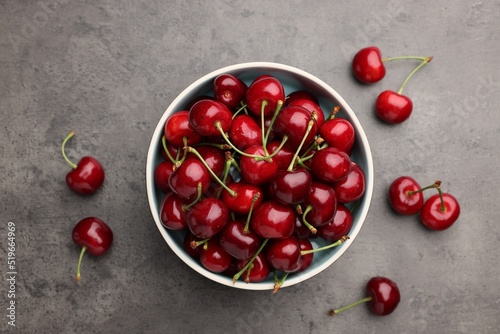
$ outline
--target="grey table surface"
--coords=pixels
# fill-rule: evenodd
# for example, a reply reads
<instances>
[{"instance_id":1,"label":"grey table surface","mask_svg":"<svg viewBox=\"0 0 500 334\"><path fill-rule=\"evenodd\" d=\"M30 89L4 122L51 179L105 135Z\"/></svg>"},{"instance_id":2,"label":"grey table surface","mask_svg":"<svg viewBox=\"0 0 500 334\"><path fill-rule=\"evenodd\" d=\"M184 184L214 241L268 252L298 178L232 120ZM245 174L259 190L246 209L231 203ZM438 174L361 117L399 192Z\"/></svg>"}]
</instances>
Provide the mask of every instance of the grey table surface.
<instances>
[{"instance_id":1,"label":"grey table surface","mask_svg":"<svg viewBox=\"0 0 500 334\"><path fill-rule=\"evenodd\" d=\"M26 1L0 0L0 182L1 270L0 296L1 332L38 333L410 333L500 333L499 251L500 232L497 205L499 195L500 82L499 1L238 1L85 1L53 0ZM367 220L352 246L333 266L303 283L283 289L276 295L230 288L204 279L178 259L163 240L152 219L145 192L145 165L147 149L156 123L175 96L196 79L220 67L248 61L271 61L298 67L322 79L340 93L355 111L370 141L375 170L374 193ZM386 56L405 55L434 56L434 60L413 77L404 91L416 105L409 121L393 127L378 121L372 110L378 92L397 88L416 62L388 63L387 77L371 87L358 84L350 73L350 59L359 48L376 44ZM399 175L411 175L424 185L442 179L444 190L454 194L461 203L462 213L454 227L440 233L426 230L415 217L402 217L393 213L386 202L389 183ZM108 176L102 189L94 196L82 198L68 190L64 180L68 168L60 154L60 142L71 128L78 134L67 147L72 158L91 153L103 162ZM78 283L73 278L79 251L70 238L75 222L92 214L103 218L114 229L115 241L110 253L100 258L84 258L83 280ZM327 310L362 297L365 282L374 275L390 276L401 287L402 301L394 313L386 317L373 317L365 306L332 318L326 315ZM16 254L15 296L9 296L7 231L9 221L16 227ZM10 301L15 300L15 327L8 324Z\"/></svg>"}]
</instances>

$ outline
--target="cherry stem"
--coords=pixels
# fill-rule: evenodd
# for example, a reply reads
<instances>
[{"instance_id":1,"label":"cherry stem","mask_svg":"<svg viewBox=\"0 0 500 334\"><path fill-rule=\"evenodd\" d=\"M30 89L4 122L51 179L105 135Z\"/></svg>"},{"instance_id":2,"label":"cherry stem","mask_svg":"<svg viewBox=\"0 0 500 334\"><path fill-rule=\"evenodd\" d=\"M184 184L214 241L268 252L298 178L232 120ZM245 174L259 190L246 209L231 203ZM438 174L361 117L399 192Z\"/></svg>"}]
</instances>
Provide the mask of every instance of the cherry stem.
<instances>
[{"instance_id":1,"label":"cherry stem","mask_svg":"<svg viewBox=\"0 0 500 334\"><path fill-rule=\"evenodd\" d=\"M265 155L266 157L268 154L268 152L266 147L265 124L265 115L264 117L265 107L268 105L268 101L267 100L263 100L261 104L261 127L262 143Z\"/></svg>"},{"instance_id":2,"label":"cherry stem","mask_svg":"<svg viewBox=\"0 0 500 334\"><path fill-rule=\"evenodd\" d=\"M87 246L83 246L79 257L77 268L76 281L80 281L80 276L81 278L80 271L81 264L83 257L83 256L87 249Z\"/></svg>"},{"instance_id":3,"label":"cherry stem","mask_svg":"<svg viewBox=\"0 0 500 334\"><path fill-rule=\"evenodd\" d=\"M234 121L234 119L241 111L245 111L246 114L248 114L246 110L246 104L245 104L242 102L240 102L241 107L233 114L232 118Z\"/></svg>"},{"instance_id":4,"label":"cherry stem","mask_svg":"<svg viewBox=\"0 0 500 334\"><path fill-rule=\"evenodd\" d=\"M233 285L241 276L253 263L255 259L260 253L263 249L267 243L269 239L265 239L262 243L257 251L244 267L237 273L233 276Z\"/></svg>"},{"instance_id":5,"label":"cherry stem","mask_svg":"<svg viewBox=\"0 0 500 334\"><path fill-rule=\"evenodd\" d=\"M68 141L74 136L75 133L72 129L63 141L61 148L61 150L64 160L74 169L78 168L77 167L77 165L68 159L68 158L65 152L65 146Z\"/></svg>"},{"instance_id":6,"label":"cherry stem","mask_svg":"<svg viewBox=\"0 0 500 334\"><path fill-rule=\"evenodd\" d=\"M225 185L230 171L230 167L231 167L234 161L234 160L230 152L226 150L225 155L225 162L222 181ZM216 198L217 197L219 199L221 195L223 187L222 189L222 187L218 190Z\"/></svg>"},{"instance_id":7,"label":"cherry stem","mask_svg":"<svg viewBox=\"0 0 500 334\"><path fill-rule=\"evenodd\" d=\"M162 146L167 156L174 165L178 162L172 157L172 156L169 151L167 147L166 138L165 136L162 136Z\"/></svg>"},{"instance_id":8,"label":"cherry stem","mask_svg":"<svg viewBox=\"0 0 500 334\"><path fill-rule=\"evenodd\" d=\"M441 204L440 210L441 212L445 212L446 211L446 207L445 205L443 196L442 191L439 185L437 188L440 198Z\"/></svg>"},{"instance_id":9,"label":"cherry stem","mask_svg":"<svg viewBox=\"0 0 500 334\"><path fill-rule=\"evenodd\" d=\"M329 249L340 245L350 238L348 237L350 236L342 236L339 240L332 244L315 249L301 251L301 255L305 255Z\"/></svg>"},{"instance_id":10,"label":"cherry stem","mask_svg":"<svg viewBox=\"0 0 500 334\"><path fill-rule=\"evenodd\" d=\"M191 240L190 247L194 249L200 246L201 245L203 245L204 249L206 249L206 245L210 238L209 238L197 241L193 240L192 242Z\"/></svg>"},{"instance_id":11,"label":"cherry stem","mask_svg":"<svg viewBox=\"0 0 500 334\"><path fill-rule=\"evenodd\" d=\"M438 180L433 183L433 184L420 189L415 191L409 191L407 192L407 196L409 196L409 197L417 193L423 192L424 191L428 189L434 188L439 189L441 184L441 181Z\"/></svg>"},{"instance_id":12,"label":"cherry stem","mask_svg":"<svg viewBox=\"0 0 500 334\"><path fill-rule=\"evenodd\" d=\"M249 278L251 271L254 267L254 264L252 263L253 264L248 267L244 281L248 284L250 282L250 278Z\"/></svg>"},{"instance_id":13,"label":"cherry stem","mask_svg":"<svg viewBox=\"0 0 500 334\"><path fill-rule=\"evenodd\" d=\"M228 145L235 151L241 155L254 158L261 158L261 156L250 154L247 153L240 150L231 142L229 138L224 132L219 121L218 120L215 124L215 126L219 131L221 135Z\"/></svg>"},{"instance_id":14,"label":"cherry stem","mask_svg":"<svg viewBox=\"0 0 500 334\"><path fill-rule=\"evenodd\" d=\"M265 131L265 135L263 138L263 145L266 146L271 132L271 130L276 119L283 104L283 101L279 100L278 99L276 108L268 128L266 132ZM262 131L264 134L264 121L262 121ZM264 120L264 117L261 118Z\"/></svg>"},{"instance_id":15,"label":"cherry stem","mask_svg":"<svg viewBox=\"0 0 500 334\"><path fill-rule=\"evenodd\" d=\"M255 193L252 199L252 202L247 217L245 226L243 230L244 233L248 233L252 214L256 201L260 198L260 193L258 192L256 193Z\"/></svg>"},{"instance_id":16,"label":"cherry stem","mask_svg":"<svg viewBox=\"0 0 500 334\"><path fill-rule=\"evenodd\" d=\"M338 309L333 309L328 312L328 315L332 316L340 313L352 307L368 302L372 300L372 297L370 296L356 302L346 306L342 307Z\"/></svg>"},{"instance_id":17,"label":"cherry stem","mask_svg":"<svg viewBox=\"0 0 500 334\"><path fill-rule=\"evenodd\" d=\"M413 56L400 56L396 57L392 57L384 58L383 57L382 62L386 62L396 60L406 60L411 59L423 61L429 58L433 58L431 57Z\"/></svg>"},{"instance_id":18,"label":"cherry stem","mask_svg":"<svg viewBox=\"0 0 500 334\"><path fill-rule=\"evenodd\" d=\"M195 148L188 146L184 148L187 150L185 151L187 151L194 154L194 155L198 157L198 158L207 169L215 181L221 185L225 190L229 192L231 196L235 196L235 192L226 185L213 171L209 166L207 163Z\"/></svg>"},{"instance_id":19,"label":"cherry stem","mask_svg":"<svg viewBox=\"0 0 500 334\"><path fill-rule=\"evenodd\" d=\"M266 160L273 157L279 153L279 152L285 144L289 137L286 134L282 139L282 140L279 146L270 154L269 153L267 157L263 157L257 156L256 159L259 160Z\"/></svg>"},{"instance_id":20,"label":"cherry stem","mask_svg":"<svg viewBox=\"0 0 500 334\"><path fill-rule=\"evenodd\" d=\"M337 113L341 110L340 106L335 106L332 110L327 120L331 120L335 118Z\"/></svg>"},{"instance_id":21,"label":"cherry stem","mask_svg":"<svg viewBox=\"0 0 500 334\"><path fill-rule=\"evenodd\" d=\"M282 279L278 281L279 280L275 279L275 283L273 291L273 294L276 294L282 286L285 281L290 273L288 271L282 278Z\"/></svg>"},{"instance_id":22,"label":"cherry stem","mask_svg":"<svg viewBox=\"0 0 500 334\"><path fill-rule=\"evenodd\" d=\"M306 216L313 208L311 205L308 205L304 211L302 215L302 220L305 226L308 227L312 234L316 234L317 233L317 229L313 226L307 221Z\"/></svg>"},{"instance_id":23,"label":"cherry stem","mask_svg":"<svg viewBox=\"0 0 500 334\"><path fill-rule=\"evenodd\" d=\"M402 85L398 91L398 94L402 94L404 88L406 84L413 75L422 67L428 63L433 59L432 55L431 57L423 57L422 61L407 77L404 81Z\"/></svg>"},{"instance_id":24,"label":"cherry stem","mask_svg":"<svg viewBox=\"0 0 500 334\"><path fill-rule=\"evenodd\" d=\"M295 153L290 164L287 169L287 171L292 171L297 159L300 152L305 142L305 141L313 127L316 118L315 114L317 113L313 112L312 118L309 120L307 128L305 133L302 139L300 144Z\"/></svg>"},{"instance_id":25,"label":"cherry stem","mask_svg":"<svg viewBox=\"0 0 500 334\"><path fill-rule=\"evenodd\" d=\"M184 205L182 205L181 209L185 212L187 211L193 206L201 199L202 193L202 184L200 181L197 186L197 196L191 203Z\"/></svg>"}]
</instances>

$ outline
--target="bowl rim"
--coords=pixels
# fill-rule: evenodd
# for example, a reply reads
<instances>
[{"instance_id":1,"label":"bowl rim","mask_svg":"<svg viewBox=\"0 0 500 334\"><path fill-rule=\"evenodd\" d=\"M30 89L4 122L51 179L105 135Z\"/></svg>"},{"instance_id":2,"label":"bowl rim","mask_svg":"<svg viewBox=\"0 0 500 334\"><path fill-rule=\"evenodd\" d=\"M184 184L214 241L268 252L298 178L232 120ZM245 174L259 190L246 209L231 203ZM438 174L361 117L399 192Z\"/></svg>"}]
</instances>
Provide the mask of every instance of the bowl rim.
<instances>
[{"instance_id":1,"label":"bowl rim","mask_svg":"<svg viewBox=\"0 0 500 334\"><path fill-rule=\"evenodd\" d=\"M353 110L338 92L319 78L305 71L292 66L273 62L246 62L223 67L204 75L189 85L170 103L158 122L152 136L147 155L146 166L146 186L149 208L159 231L171 249L181 260L198 273L214 281L227 286L248 290L272 290L274 286L273 282L247 283L240 280L233 283L231 278L206 270L194 259L185 253L183 249L179 247L168 231L161 223L157 206L159 202L155 193L154 176L155 158L158 154L159 144L166 120L170 114L179 110L179 104L195 89L205 84L221 74L238 72L255 69L267 69L277 71L282 71L302 77L320 86L340 104L344 112L348 114L351 122L356 132L356 139L364 151L363 155L366 160L366 170L363 170L365 177L365 192L362 199L363 204L357 207L358 222L350 231L348 240L342 244L334 254L320 265L304 274L290 275L281 287L291 286L306 280L322 272L337 260L351 246L363 225L369 210L373 193L373 159L369 143L363 128Z\"/></svg>"}]
</instances>

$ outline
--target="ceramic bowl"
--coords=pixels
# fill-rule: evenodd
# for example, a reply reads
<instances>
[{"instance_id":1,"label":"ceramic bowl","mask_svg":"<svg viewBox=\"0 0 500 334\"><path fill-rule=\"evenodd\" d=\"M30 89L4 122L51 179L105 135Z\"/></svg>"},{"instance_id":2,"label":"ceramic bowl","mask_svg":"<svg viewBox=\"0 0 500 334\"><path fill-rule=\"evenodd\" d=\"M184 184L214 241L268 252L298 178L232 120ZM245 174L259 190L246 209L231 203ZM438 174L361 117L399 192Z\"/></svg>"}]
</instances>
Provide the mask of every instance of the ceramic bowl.
<instances>
[{"instance_id":1,"label":"ceramic bowl","mask_svg":"<svg viewBox=\"0 0 500 334\"><path fill-rule=\"evenodd\" d=\"M233 283L232 278L206 270L199 262L188 255L183 248L183 240L185 232L168 230L162 225L159 214L160 204L164 194L155 187L154 178L154 171L156 166L162 159L160 152L160 146L166 120L172 114L183 109L193 99L202 95L213 95L213 81L218 75L227 73L237 76L249 85L258 75L269 74L279 79L284 86L285 94L302 89L312 92L316 95L323 110L327 112L340 105L341 109L337 117L341 117L350 121L356 132L356 139L351 157L364 171L366 180L366 188L363 196L357 203L353 215L353 225L349 234L350 239L339 246L326 251L315 253L312 265L303 272L290 274L283 284L282 288L300 283L320 273L329 267L343 255L352 244L362 227L368 212L373 191L373 164L370 146L364 131L354 112L338 92L318 78L302 70L284 64L264 62L251 62L224 67L207 74L194 82L178 95L168 107L159 120L152 136L147 157L146 170L146 184L148 200L154 223L171 250L187 265L206 278L230 287L253 290L271 290L275 287L272 273L265 281L257 283L246 283L240 280ZM319 238L311 239L314 249L329 243Z\"/></svg>"}]
</instances>

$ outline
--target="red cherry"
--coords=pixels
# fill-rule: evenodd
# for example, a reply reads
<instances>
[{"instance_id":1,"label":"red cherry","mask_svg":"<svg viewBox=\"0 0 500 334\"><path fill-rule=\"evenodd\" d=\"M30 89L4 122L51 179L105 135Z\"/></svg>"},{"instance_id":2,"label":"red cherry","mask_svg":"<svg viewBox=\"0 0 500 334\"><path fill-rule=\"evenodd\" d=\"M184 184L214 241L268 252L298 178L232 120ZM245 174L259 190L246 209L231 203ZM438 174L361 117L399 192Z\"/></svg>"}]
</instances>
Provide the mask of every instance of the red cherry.
<instances>
[{"instance_id":1,"label":"red cherry","mask_svg":"<svg viewBox=\"0 0 500 334\"><path fill-rule=\"evenodd\" d=\"M199 192L198 188L201 184L201 193L205 193L210 185L211 179L210 175L203 163L196 158L192 157L187 157L184 161L172 174L169 178L169 187L179 196L186 199L193 199L197 197Z\"/></svg>"},{"instance_id":2,"label":"red cherry","mask_svg":"<svg viewBox=\"0 0 500 334\"><path fill-rule=\"evenodd\" d=\"M285 101L283 105L283 107L285 107L297 100L299 100L306 99L311 101L317 105L319 105L319 102L317 98L312 92L305 90L296 90L287 95Z\"/></svg>"},{"instance_id":3,"label":"red cherry","mask_svg":"<svg viewBox=\"0 0 500 334\"><path fill-rule=\"evenodd\" d=\"M334 216L332 220L321 226L317 227L317 235L322 238L328 241L333 242L340 240L343 236L347 235L352 227L353 221L352 213L346 206L342 204L338 204L337 209Z\"/></svg>"},{"instance_id":4,"label":"red cherry","mask_svg":"<svg viewBox=\"0 0 500 334\"><path fill-rule=\"evenodd\" d=\"M170 115L165 123L164 130L165 139L170 143L178 147L184 147L185 145L184 141L186 140L188 145L193 145L199 143L203 137L198 133L196 132L189 122L189 111L180 111Z\"/></svg>"},{"instance_id":5,"label":"red cherry","mask_svg":"<svg viewBox=\"0 0 500 334\"><path fill-rule=\"evenodd\" d=\"M420 216L422 222L428 229L439 231L444 230L452 226L458 218L460 214L460 206L456 198L452 195L447 193L443 193L439 187L438 189L439 193L432 196L427 199L424 204L421 211Z\"/></svg>"},{"instance_id":6,"label":"red cherry","mask_svg":"<svg viewBox=\"0 0 500 334\"><path fill-rule=\"evenodd\" d=\"M77 270L76 280L80 281L80 268L82 259L85 252L87 252L95 256L101 256L109 250L113 240L113 235L112 231L106 223L97 217L88 217L79 221L75 226L72 232L72 238L75 244L82 247L78 263Z\"/></svg>"},{"instance_id":7,"label":"red cherry","mask_svg":"<svg viewBox=\"0 0 500 334\"><path fill-rule=\"evenodd\" d=\"M243 100L247 87L245 83L238 78L233 75L229 74L221 74L214 79L213 87L214 93L215 98L219 101L226 105L229 109L233 109Z\"/></svg>"},{"instance_id":8,"label":"red cherry","mask_svg":"<svg viewBox=\"0 0 500 334\"><path fill-rule=\"evenodd\" d=\"M264 198L263 193L260 187L250 184L243 182L233 182L228 184L229 189L233 190L234 194L232 194L227 191L222 192L221 199L227 206L230 211L237 214L248 214L252 208L258 207Z\"/></svg>"},{"instance_id":9,"label":"red cherry","mask_svg":"<svg viewBox=\"0 0 500 334\"><path fill-rule=\"evenodd\" d=\"M302 264L302 258L300 246L299 241L296 237L292 236L284 239L278 239L270 241L270 242L266 248L266 256L267 260L271 267L275 269L286 273L289 272L294 272L299 270Z\"/></svg>"},{"instance_id":10,"label":"red cherry","mask_svg":"<svg viewBox=\"0 0 500 334\"><path fill-rule=\"evenodd\" d=\"M183 230L187 229L186 214L183 207L189 205L188 201L180 197L171 191L169 191L163 198L160 205L160 219L163 226L168 229L173 230Z\"/></svg>"},{"instance_id":11,"label":"red cherry","mask_svg":"<svg viewBox=\"0 0 500 334\"><path fill-rule=\"evenodd\" d=\"M197 237L203 239L211 238L222 230L229 221L229 211L226 205L219 199L211 197L202 199L191 207L187 212L186 221L190 231Z\"/></svg>"},{"instance_id":12,"label":"red cherry","mask_svg":"<svg viewBox=\"0 0 500 334\"><path fill-rule=\"evenodd\" d=\"M226 157L225 156L225 152L221 149L212 145L203 144L205 145L197 145L196 150L204 161L205 161L207 165L219 178L222 174L225 166ZM194 157L190 151L187 156L192 156Z\"/></svg>"},{"instance_id":13,"label":"red cherry","mask_svg":"<svg viewBox=\"0 0 500 334\"><path fill-rule=\"evenodd\" d=\"M355 133L354 129L352 125L348 120L341 118L335 117L335 118L326 120L322 127L320 129L320 135L328 145L329 147L333 147L345 152L350 155L353 145L355 141Z\"/></svg>"},{"instance_id":14,"label":"red cherry","mask_svg":"<svg viewBox=\"0 0 500 334\"><path fill-rule=\"evenodd\" d=\"M260 238L248 228L243 222L237 221L232 221L225 226L220 235L220 242L222 246L230 255L239 260L243 260L251 258L257 251L260 245Z\"/></svg>"},{"instance_id":15,"label":"red cherry","mask_svg":"<svg viewBox=\"0 0 500 334\"><path fill-rule=\"evenodd\" d=\"M337 182L345 178L350 173L352 164L349 156L344 152L332 147L327 147L327 148L317 151L313 156L311 160L311 170L315 177L320 180L326 182Z\"/></svg>"},{"instance_id":16,"label":"red cherry","mask_svg":"<svg viewBox=\"0 0 500 334\"><path fill-rule=\"evenodd\" d=\"M379 95L376 101L375 107L377 116L384 121L388 123L394 124L401 123L408 119L412 112L413 108L413 104L411 99L406 96L390 90L386 90Z\"/></svg>"},{"instance_id":17,"label":"red cherry","mask_svg":"<svg viewBox=\"0 0 500 334\"><path fill-rule=\"evenodd\" d=\"M168 185L168 180L171 174L174 172L175 166L170 160L166 160L161 162L156 166L154 173L154 181L157 188L164 193L166 193L170 191L171 190L169 184Z\"/></svg>"},{"instance_id":18,"label":"red cherry","mask_svg":"<svg viewBox=\"0 0 500 334\"><path fill-rule=\"evenodd\" d=\"M395 310L399 303L401 298L399 288L395 282L388 278L377 276L379 277L374 277L369 280L366 285L366 298L354 303L336 310L330 310L328 314L332 316L344 311L352 307L363 303L367 303L370 310L374 315L385 316L390 314Z\"/></svg>"},{"instance_id":19,"label":"red cherry","mask_svg":"<svg viewBox=\"0 0 500 334\"><path fill-rule=\"evenodd\" d=\"M309 251L313 249L313 247L311 243L308 239L299 239L299 244L301 252L302 259L302 263L298 271L299 272L303 271L309 268L312 263L314 253L302 254L303 251Z\"/></svg>"},{"instance_id":20,"label":"red cherry","mask_svg":"<svg viewBox=\"0 0 500 334\"><path fill-rule=\"evenodd\" d=\"M251 229L261 237L266 239L281 238L287 238L293 234L295 226L295 212L290 206L281 204L272 200L265 201L254 210L251 219Z\"/></svg>"},{"instance_id":21,"label":"red cherry","mask_svg":"<svg viewBox=\"0 0 500 334\"><path fill-rule=\"evenodd\" d=\"M311 128L309 129L310 125L310 121L315 119L307 109L299 106L289 106L281 110L278 115L273 126L273 131L282 137L287 137L286 147L287 146L294 150L298 148L303 141L303 146L306 147L313 142L318 131L316 121L314 121ZM302 139L306 136L305 140Z\"/></svg>"},{"instance_id":22,"label":"red cherry","mask_svg":"<svg viewBox=\"0 0 500 334\"><path fill-rule=\"evenodd\" d=\"M245 181L252 184L257 185L263 184L268 182L275 174L278 169L278 165L274 160L265 158L266 154L262 146L254 145L249 147L243 152L247 154L240 157L240 167L242 176Z\"/></svg>"},{"instance_id":23,"label":"red cherry","mask_svg":"<svg viewBox=\"0 0 500 334\"><path fill-rule=\"evenodd\" d=\"M221 132L227 132L231 126L232 118L232 113L226 105L218 101L205 99L197 102L193 105L189 111L189 122L196 132L203 136L212 136L216 137L221 136Z\"/></svg>"},{"instance_id":24,"label":"red cherry","mask_svg":"<svg viewBox=\"0 0 500 334\"><path fill-rule=\"evenodd\" d=\"M310 173L305 168L297 168L291 171L285 170L278 170L274 177L270 180L269 185L270 194L272 198L284 204L294 205L302 203L307 197L311 191L312 177Z\"/></svg>"},{"instance_id":25,"label":"red cherry","mask_svg":"<svg viewBox=\"0 0 500 334\"><path fill-rule=\"evenodd\" d=\"M272 159L278 166L278 170L286 170L291 163L294 156L294 152L289 147L284 146L280 148L281 142L276 140L268 143L267 146L267 151L271 154L275 153L275 151L279 149L279 151L274 155L273 155Z\"/></svg>"},{"instance_id":26,"label":"red cherry","mask_svg":"<svg viewBox=\"0 0 500 334\"><path fill-rule=\"evenodd\" d=\"M324 114L319 104L309 99L296 99L294 100L289 102L287 106L300 106L304 108L310 112L311 116L313 116L314 115L318 129L324 124L325 120Z\"/></svg>"},{"instance_id":27,"label":"red cherry","mask_svg":"<svg viewBox=\"0 0 500 334\"><path fill-rule=\"evenodd\" d=\"M283 103L285 99L284 89L281 83L277 78L267 75L268 76L260 77L253 81L248 88L245 94L245 100L248 108L254 115L268 117L272 115L276 110L278 105Z\"/></svg>"},{"instance_id":28,"label":"red cherry","mask_svg":"<svg viewBox=\"0 0 500 334\"><path fill-rule=\"evenodd\" d=\"M361 198L365 191L366 186L366 182L364 173L360 166L353 162L352 163L351 170L347 176L339 181L333 184L333 188L337 196L338 202L343 203L348 203L353 202Z\"/></svg>"},{"instance_id":29,"label":"red cherry","mask_svg":"<svg viewBox=\"0 0 500 334\"><path fill-rule=\"evenodd\" d=\"M75 164L68 159L65 152L65 146L68 140L74 136L74 131L71 131L64 140L61 149L63 157L68 164L72 167L71 171L66 174L66 182L70 189L79 194L84 195L89 195L95 193L100 188L104 181L105 177L104 169L103 168L99 161L94 158L89 156L83 156L77 164Z\"/></svg>"},{"instance_id":30,"label":"red cherry","mask_svg":"<svg viewBox=\"0 0 500 334\"><path fill-rule=\"evenodd\" d=\"M311 186L311 190L306 199L303 206L305 206L304 215L304 221L313 226L316 227L322 226L330 221L334 218L337 208L337 200L336 195L333 189L330 185L320 182L314 181ZM346 233L342 235L348 234Z\"/></svg>"},{"instance_id":31,"label":"red cherry","mask_svg":"<svg viewBox=\"0 0 500 334\"><path fill-rule=\"evenodd\" d=\"M367 84L371 84L381 80L385 75L386 71L379 48L372 46L361 49L357 52L354 57L352 63L352 68L354 76L361 82Z\"/></svg>"},{"instance_id":32,"label":"red cherry","mask_svg":"<svg viewBox=\"0 0 500 334\"><path fill-rule=\"evenodd\" d=\"M255 283L260 282L266 279L269 275L271 270L266 258L261 252L252 261L251 259L241 260L237 262L237 270L242 270L251 260L252 262L251 266L244 272L244 281L247 283Z\"/></svg>"},{"instance_id":33,"label":"red cherry","mask_svg":"<svg viewBox=\"0 0 500 334\"><path fill-rule=\"evenodd\" d=\"M195 246L197 242L201 241L202 240L198 238L188 231L189 232L185 234L185 236L183 240L183 248L186 252L187 254L193 258L198 259L202 247L193 247L194 244Z\"/></svg>"},{"instance_id":34,"label":"red cherry","mask_svg":"<svg viewBox=\"0 0 500 334\"><path fill-rule=\"evenodd\" d=\"M261 128L257 123L254 118L248 115L243 114L241 115L237 115L234 119L229 130L229 138L235 147L241 150L244 150L249 147L255 145L262 145L262 132Z\"/></svg>"},{"instance_id":35,"label":"red cherry","mask_svg":"<svg viewBox=\"0 0 500 334\"><path fill-rule=\"evenodd\" d=\"M391 183L389 190L389 202L392 208L398 213L404 215L410 215L418 213L422 207L424 203L423 193L420 191L421 187L416 180L408 176L400 176Z\"/></svg>"},{"instance_id":36,"label":"red cherry","mask_svg":"<svg viewBox=\"0 0 500 334\"><path fill-rule=\"evenodd\" d=\"M199 259L203 267L208 270L215 273L221 273L225 271L230 268L232 261L232 257L224 249L220 244L218 238L212 238L202 247L201 247Z\"/></svg>"}]
</instances>

